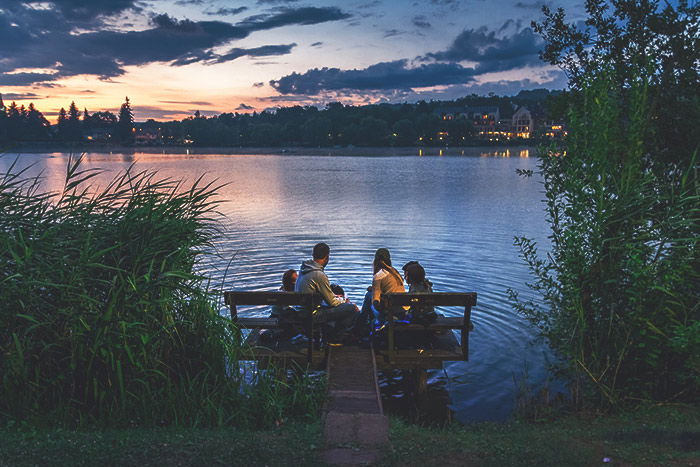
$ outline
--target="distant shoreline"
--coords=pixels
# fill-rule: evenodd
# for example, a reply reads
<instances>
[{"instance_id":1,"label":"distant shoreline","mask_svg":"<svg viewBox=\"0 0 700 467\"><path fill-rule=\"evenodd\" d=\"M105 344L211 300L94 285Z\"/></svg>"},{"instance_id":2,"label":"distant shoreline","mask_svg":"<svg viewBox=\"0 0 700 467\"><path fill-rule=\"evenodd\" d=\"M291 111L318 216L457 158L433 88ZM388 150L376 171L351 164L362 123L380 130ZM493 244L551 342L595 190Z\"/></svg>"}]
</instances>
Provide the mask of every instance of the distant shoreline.
<instances>
[{"instance_id":1,"label":"distant shoreline","mask_svg":"<svg viewBox=\"0 0 700 467\"><path fill-rule=\"evenodd\" d=\"M153 147L145 146L132 147L122 146L86 145L26 144L6 149L0 154L75 153L158 154L173 154L194 155L198 154L255 155L287 155L320 156L392 156L419 155L422 150L422 155L461 155L467 153L507 150L535 149L536 145L495 145L452 147L324 147L320 148L306 147L198 147L164 146Z\"/></svg>"}]
</instances>

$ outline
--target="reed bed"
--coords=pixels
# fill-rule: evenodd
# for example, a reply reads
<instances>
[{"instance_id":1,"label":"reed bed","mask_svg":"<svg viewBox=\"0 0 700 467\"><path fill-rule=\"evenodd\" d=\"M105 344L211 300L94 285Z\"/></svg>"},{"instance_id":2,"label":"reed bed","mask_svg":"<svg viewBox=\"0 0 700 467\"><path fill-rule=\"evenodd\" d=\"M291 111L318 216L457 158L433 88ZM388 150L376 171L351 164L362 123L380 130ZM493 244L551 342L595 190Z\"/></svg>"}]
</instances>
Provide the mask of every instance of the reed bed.
<instances>
[{"instance_id":1,"label":"reed bed","mask_svg":"<svg viewBox=\"0 0 700 467\"><path fill-rule=\"evenodd\" d=\"M265 373L246 374L236 363L240 347L231 336L231 322L219 315L214 294L206 290L207 279L195 273L198 261L210 248L217 233L216 210L217 186L199 179L186 187L181 181L159 178L155 172L130 169L118 175L103 189L93 189L91 182L101 171L81 168L81 156L68 161L64 189L55 194L42 191L40 177L30 177L14 163L0 179L0 418L44 425L77 426L146 426L169 425L202 426L222 425L261 426L292 416L315 414L320 386L306 376L282 382Z\"/></svg>"}]
</instances>

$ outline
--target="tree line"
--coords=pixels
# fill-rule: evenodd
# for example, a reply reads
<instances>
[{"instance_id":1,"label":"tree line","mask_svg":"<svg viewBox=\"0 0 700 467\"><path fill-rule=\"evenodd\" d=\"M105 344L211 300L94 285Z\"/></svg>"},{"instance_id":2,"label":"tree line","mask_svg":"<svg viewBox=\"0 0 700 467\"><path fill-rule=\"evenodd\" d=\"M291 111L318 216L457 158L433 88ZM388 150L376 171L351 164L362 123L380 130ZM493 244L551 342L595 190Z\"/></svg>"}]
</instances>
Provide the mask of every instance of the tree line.
<instances>
[{"instance_id":1,"label":"tree line","mask_svg":"<svg viewBox=\"0 0 700 467\"><path fill-rule=\"evenodd\" d=\"M73 101L67 110L61 109L56 123L52 125L31 103L28 108L13 103L4 108L0 99L0 142L49 141L76 142L89 140L128 145L134 143L139 134L156 135L147 144L190 144L196 146L363 146L466 145L478 138L472 121L466 118L442 119L440 109L457 109L469 106L498 107L501 119L508 119L518 107L525 106L540 120L562 118L560 110L563 93L541 90L522 91L516 96L508 97L471 95L451 101L437 101L397 104L380 104L356 106L333 102L320 109L314 106L291 106L269 111L248 113L226 112L213 116L202 116L198 110L193 116L178 121L160 122L152 119L136 124L128 97L117 116L107 110L90 113L86 108L81 113Z\"/></svg>"},{"instance_id":2,"label":"tree line","mask_svg":"<svg viewBox=\"0 0 700 467\"><path fill-rule=\"evenodd\" d=\"M128 97L122 105L118 116L108 111L98 111L91 114L86 107L82 113L72 101L68 109L60 108L56 124L52 125L36 107L31 103L26 107L13 102L6 107L0 94L0 144L4 144L16 142L75 142L84 141L86 136L99 129L104 129L117 143L128 144L132 143L134 139L134 117Z\"/></svg>"}]
</instances>

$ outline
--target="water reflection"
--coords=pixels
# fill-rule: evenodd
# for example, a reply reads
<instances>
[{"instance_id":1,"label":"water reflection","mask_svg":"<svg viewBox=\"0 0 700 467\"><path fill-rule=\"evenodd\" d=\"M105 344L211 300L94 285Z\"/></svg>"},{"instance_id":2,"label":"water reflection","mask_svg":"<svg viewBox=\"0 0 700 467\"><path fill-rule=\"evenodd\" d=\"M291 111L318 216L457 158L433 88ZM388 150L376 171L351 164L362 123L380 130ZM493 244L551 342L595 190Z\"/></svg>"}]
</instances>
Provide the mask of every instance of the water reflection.
<instances>
[{"instance_id":1,"label":"water reflection","mask_svg":"<svg viewBox=\"0 0 700 467\"><path fill-rule=\"evenodd\" d=\"M470 335L470 361L449 363L443 370L430 372L429 380L448 391L458 421L506 419L514 405L514 379L527 364L529 381L534 387L546 380L546 348L532 343L533 331L509 306L506 291L511 286L526 299L533 297L524 285L530 278L513 245L513 236L527 236L546 246L547 235L538 180L518 177L515 169L534 170L537 162L521 149L446 148L441 158L438 150L423 148L412 156L356 157L237 155L87 154L84 168L102 168L110 171L94 181L104 186L115 172L126 169L134 162L138 170L156 169L161 176L192 181L204 173L206 180L216 179L225 185L220 190L223 235L216 242L217 256L209 257L201 266L213 279L213 283L226 289L277 290L282 272L310 258L312 245L321 240L330 244L332 250L327 272L332 281L340 283L354 302L360 303L372 276L372 256L377 247L388 247L398 266L409 260L420 260L436 291L477 291L480 304L473 310L474 332ZM56 191L63 186L67 156L62 154L22 155L21 164L35 163L32 173L45 172L45 188ZM0 170L6 168L15 156L0 157ZM224 276L228 261L235 256L229 272Z\"/></svg>"}]
</instances>

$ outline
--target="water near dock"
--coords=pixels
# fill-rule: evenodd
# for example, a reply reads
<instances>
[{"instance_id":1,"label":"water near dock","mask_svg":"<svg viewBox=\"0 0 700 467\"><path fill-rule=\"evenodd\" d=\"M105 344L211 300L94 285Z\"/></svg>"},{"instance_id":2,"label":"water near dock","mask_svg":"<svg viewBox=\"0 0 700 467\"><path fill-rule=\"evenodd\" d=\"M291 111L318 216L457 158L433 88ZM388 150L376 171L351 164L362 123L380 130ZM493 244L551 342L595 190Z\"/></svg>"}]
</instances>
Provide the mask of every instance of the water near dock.
<instances>
[{"instance_id":1,"label":"water near dock","mask_svg":"<svg viewBox=\"0 0 700 467\"><path fill-rule=\"evenodd\" d=\"M331 280L342 285L352 300L359 304L372 277L371 262L377 247L389 247L396 267L412 259L423 263L436 292L478 292L479 300L471 315L475 328L470 337L470 361L447 363L444 371L430 372L428 382L447 391L456 418L462 422L507 419L514 407L517 382L538 386L547 380L546 362L549 354L541 343L533 343L534 332L509 306L506 291L509 286L529 297L525 284L530 279L513 244L513 236L527 236L547 245L540 180L519 178L515 169L536 169L532 151L516 149L474 148L433 155L384 156L379 149L374 156L334 157L301 154L287 155L87 154L85 165L118 172L136 161L138 169L156 169L163 176L193 180L204 173L227 184L222 190L223 234L217 245L219 256L202 265L219 285L229 260L236 255L226 277L225 289L254 290L276 290L285 269L298 268L301 261L310 257L312 244L325 240L333 250L327 272ZM35 164L32 173L43 171L47 190L60 189L68 158L67 154L22 154L20 166ZM402 389L393 375L384 375L379 382L385 386L385 410L390 413ZM0 170L5 170L16 157L13 153L0 157ZM96 182L104 185L109 176L102 176Z\"/></svg>"}]
</instances>

